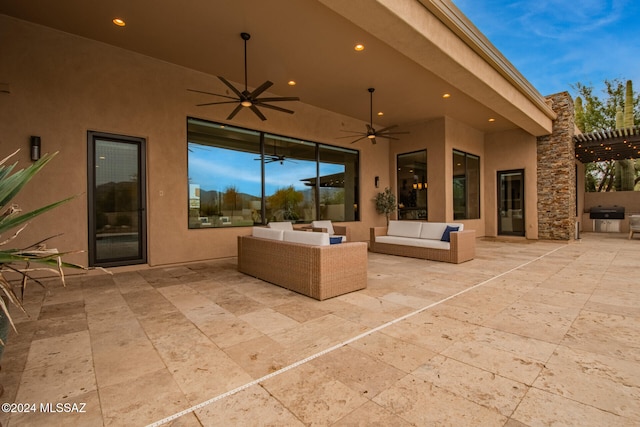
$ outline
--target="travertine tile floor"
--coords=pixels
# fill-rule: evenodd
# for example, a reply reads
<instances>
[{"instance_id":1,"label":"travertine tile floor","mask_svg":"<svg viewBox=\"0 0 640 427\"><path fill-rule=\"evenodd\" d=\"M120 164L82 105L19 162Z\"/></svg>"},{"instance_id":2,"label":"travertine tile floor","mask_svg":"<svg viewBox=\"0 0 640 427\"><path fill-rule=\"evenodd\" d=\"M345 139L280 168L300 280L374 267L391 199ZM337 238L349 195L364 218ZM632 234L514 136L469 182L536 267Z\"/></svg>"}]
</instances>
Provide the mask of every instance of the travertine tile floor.
<instances>
[{"instance_id":1,"label":"travertine tile floor","mask_svg":"<svg viewBox=\"0 0 640 427\"><path fill-rule=\"evenodd\" d=\"M31 319L16 313L20 335L12 335L2 361L0 380L6 389L1 401L17 404L10 408L21 412L0 414L3 426L142 426L147 425L204 426L301 425L464 426L640 426L640 241L621 234L586 234L578 243L478 241L476 260L456 265L369 253L368 289L320 302L236 272L235 258L177 266L69 278L67 289L51 283L46 291L32 287L26 300Z\"/></svg>"}]
</instances>

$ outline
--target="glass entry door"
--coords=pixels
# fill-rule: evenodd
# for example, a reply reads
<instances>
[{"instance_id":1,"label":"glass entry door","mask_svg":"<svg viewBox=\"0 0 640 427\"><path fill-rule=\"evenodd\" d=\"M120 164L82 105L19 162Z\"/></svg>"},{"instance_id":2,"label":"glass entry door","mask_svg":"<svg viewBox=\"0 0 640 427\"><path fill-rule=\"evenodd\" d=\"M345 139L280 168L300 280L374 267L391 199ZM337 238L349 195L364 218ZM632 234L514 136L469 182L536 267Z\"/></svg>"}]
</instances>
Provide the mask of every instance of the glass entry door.
<instances>
[{"instance_id":1,"label":"glass entry door","mask_svg":"<svg viewBox=\"0 0 640 427\"><path fill-rule=\"evenodd\" d=\"M88 132L88 161L89 193L88 197L89 223L89 265L94 266L116 266L146 263L146 236L145 149L145 139L94 132Z\"/></svg>"},{"instance_id":2,"label":"glass entry door","mask_svg":"<svg viewBox=\"0 0 640 427\"><path fill-rule=\"evenodd\" d=\"M524 170L512 170L510 171L499 171L497 176L498 186L498 234L502 235L525 236L524 207Z\"/></svg>"}]
</instances>

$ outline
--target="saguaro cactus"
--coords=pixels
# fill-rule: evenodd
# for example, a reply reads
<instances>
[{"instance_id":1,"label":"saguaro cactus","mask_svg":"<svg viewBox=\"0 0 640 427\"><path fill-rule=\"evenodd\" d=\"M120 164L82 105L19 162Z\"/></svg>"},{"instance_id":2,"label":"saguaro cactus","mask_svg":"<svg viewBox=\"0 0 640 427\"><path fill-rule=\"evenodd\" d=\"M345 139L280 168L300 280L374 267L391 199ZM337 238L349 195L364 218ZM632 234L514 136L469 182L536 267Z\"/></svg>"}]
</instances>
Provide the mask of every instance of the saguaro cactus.
<instances>
[{"instance_id":1,"label":"saguaro cactus","mask_svg":"<svg viewBox=\"0 0 640 427\"><path fill-rule=\"evenodd\" d=\"M630 159L616 161L615 178L615 185L616 191L633 191L635 184L635 162ZM624 106L624 112L618 105L616 113L616 128L620 129L634 126L633 107L633 98L632 81L628 80L626 83L626 88Z\"/></svg>"}]
</instances>

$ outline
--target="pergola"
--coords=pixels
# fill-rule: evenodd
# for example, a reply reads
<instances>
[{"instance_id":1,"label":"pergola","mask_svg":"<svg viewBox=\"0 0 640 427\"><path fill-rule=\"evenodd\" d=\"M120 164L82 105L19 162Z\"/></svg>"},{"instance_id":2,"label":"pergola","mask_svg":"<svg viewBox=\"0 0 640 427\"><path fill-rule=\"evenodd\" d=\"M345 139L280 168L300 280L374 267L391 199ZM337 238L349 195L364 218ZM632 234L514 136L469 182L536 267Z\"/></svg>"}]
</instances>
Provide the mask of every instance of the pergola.
<instances>
[{"instance_id":1,"label":"pergola","mask_svg":"<svg viewBox=\"0 0 640 427\"><path fill-rule=\"evenodd\" d=\"M620 129L610 130L599 130L588 133L574 135L573 140L575 144L575 155L576 159L583 163L588 163L602 161L632 159L640 158L640 126L634 126Z\"/></svg>"}]
</instances>

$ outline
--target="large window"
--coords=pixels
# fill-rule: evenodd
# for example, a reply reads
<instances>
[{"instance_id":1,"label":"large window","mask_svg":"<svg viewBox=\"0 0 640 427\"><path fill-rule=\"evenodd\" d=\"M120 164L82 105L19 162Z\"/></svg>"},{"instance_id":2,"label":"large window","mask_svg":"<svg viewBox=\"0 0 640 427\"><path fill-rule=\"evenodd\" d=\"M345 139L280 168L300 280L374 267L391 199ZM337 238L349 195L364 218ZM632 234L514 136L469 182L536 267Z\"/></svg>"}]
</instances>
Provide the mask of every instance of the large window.
<instances>
[{"instance_id":1,"label":"large window","mask_svg":"<svg viewBox=\"0 0 640 427\"><path fill-rule=\"evenodd\" d=\"M317 219L328 219L336 221L349 221L358 220L358 151L341 148L189 118L187 123L189 195L189 228L247 226L275 221L290 221L296 223L307 223Z\"/></svg>"},{"instance_id":2,"label":"large window","mask_svg":"<svg viewBox=\"0 0 640 427\"><path fill-rule=\"evenodd\" d=\"M399 219L403 220L416 219L425 220L428 218L427 207L427 190L428 186L427 177L427 152L425 150L415 152L402 154L397 155L398 211Z\"/></svg>"},{"instance_id":3,"label":"large window","mask_svg":"<svg viewBox=\"0 0 640 427\"><path fill-rule=\"evenodd\" d=\"M476 219L480 218L480 160L478 156L454 150L453 153L453 194L454 216L454 220L469 219Z\"/></svg>"}]
</instances>

